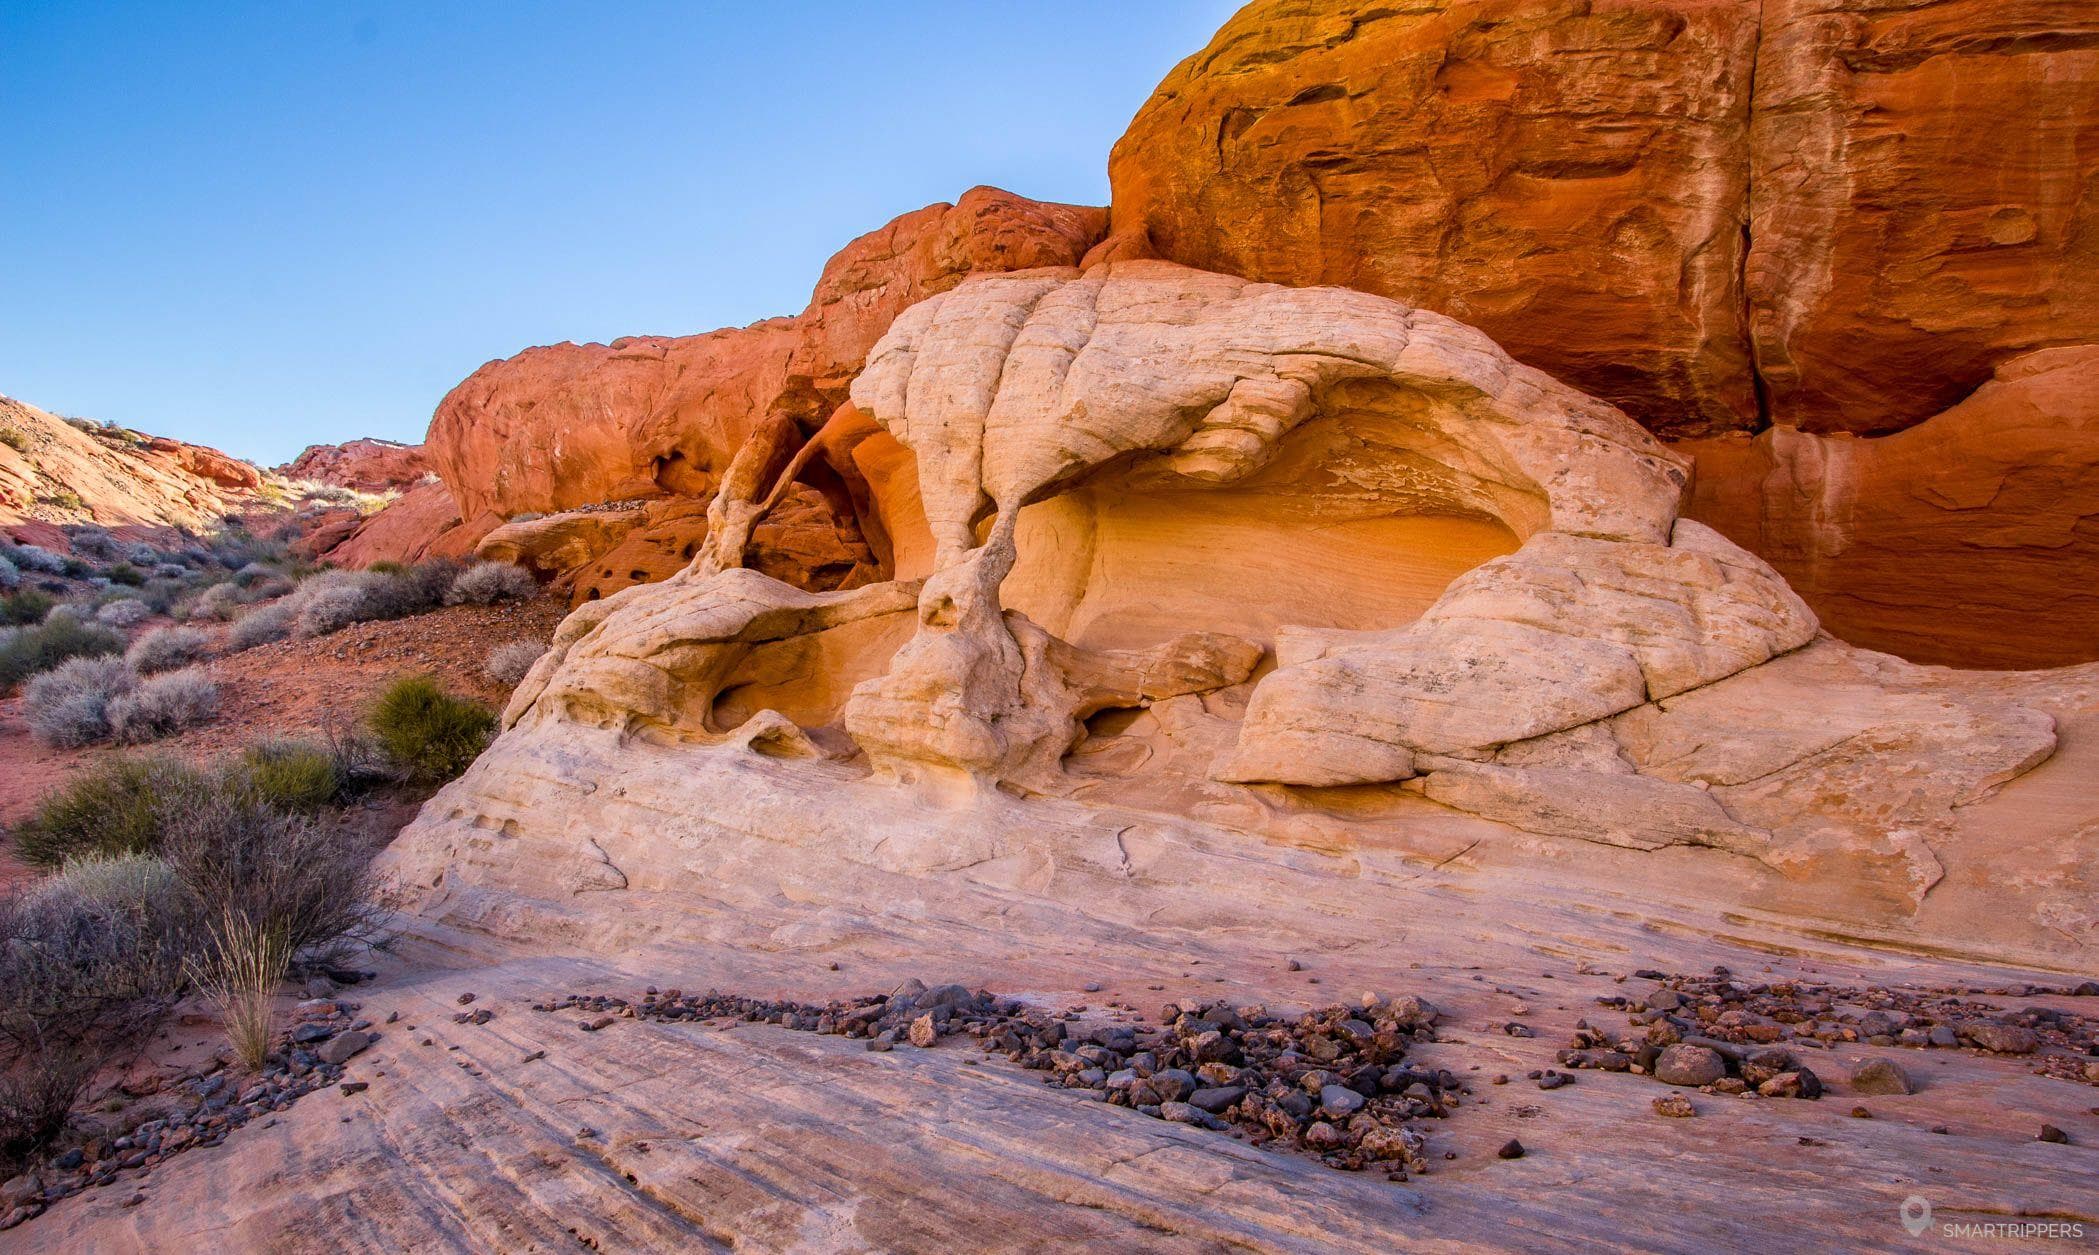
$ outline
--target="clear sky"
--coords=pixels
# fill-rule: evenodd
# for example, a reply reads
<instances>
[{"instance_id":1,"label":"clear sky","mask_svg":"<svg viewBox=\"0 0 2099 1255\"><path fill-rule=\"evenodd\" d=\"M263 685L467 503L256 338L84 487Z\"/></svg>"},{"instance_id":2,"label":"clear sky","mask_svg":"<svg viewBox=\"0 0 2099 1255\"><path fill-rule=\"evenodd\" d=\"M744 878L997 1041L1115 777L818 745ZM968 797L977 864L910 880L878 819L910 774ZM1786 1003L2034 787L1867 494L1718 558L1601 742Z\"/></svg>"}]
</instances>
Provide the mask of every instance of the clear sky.
<instances>
[{"instance_id":1,"label":"clear sky","mask_svg":"<svg viewBox=\"0 0 2099 1255\"><path fill-rule=\"evenodd\" d=\"M309 444L369 435L419 441L438 398L484 361L546 342L697 332L800 310L824 260L846 241L896 215L988 182L1035 198L1105 204L1107 150L1158 80L1230 15L1233 0L869 0L865 3L273 3L106 3L0 0L0 392L49 409L212 444L271 465Z\"/></svg>"}]
</instances>

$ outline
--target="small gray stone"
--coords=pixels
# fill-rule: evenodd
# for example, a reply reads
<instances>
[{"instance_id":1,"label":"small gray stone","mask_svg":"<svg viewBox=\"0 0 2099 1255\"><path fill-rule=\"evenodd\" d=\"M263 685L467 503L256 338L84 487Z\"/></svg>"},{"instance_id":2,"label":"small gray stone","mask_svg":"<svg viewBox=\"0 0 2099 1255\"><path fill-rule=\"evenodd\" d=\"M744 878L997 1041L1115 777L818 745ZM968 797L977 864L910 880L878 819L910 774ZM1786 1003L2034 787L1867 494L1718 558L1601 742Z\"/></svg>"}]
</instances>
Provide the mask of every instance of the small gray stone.
<instances>
[{"instance_id":1,"label":"small gray stone","mask_svg":"<svg viewBox=\"0 0 2099 1255\"><path fill-rule=\"evenodd\" d=\"M323 1064L340 1065L370 1046L375 1039L369 1032L347 1031L332 1038L318 1047L314 1053Z\"/></svg>"},{"instance_id":2,"label":"small gray stone","mask_svg":"<svg viewBox=\"0 0 2099 1255\"><path fill-rule=\"evenodd\" d=\"M1320 1092L1321 1110L1331 1118L1341 1118L1353 1114L1365 1105L1365 1098L1355 1090L1345 1086L1329 1084L1323 1087Z\"/></svg>"},{"instance_id":3,"label":"small gray stone","mask_svg":"<svg viewBox=\"0 0 2099 1255\"><path fill-rule=\"evenodd\" d=\"M1664 1049L1656 1062L1654 1073L1656 1079L1671 1085L1695 1087L1711 1084L1725 1077L1727 1071L1725 1061L1718 1052L1702 1046L1675 1044Z\"/></svg>"},{"instance_id":4,"label":"small gray stone","mask_svg":"<svg viewBox=\"0 0 2099 1255\"><path fill-rule=\"evenodd\" d=\"M1192 1092L1187 1101L1197 1108L1215 1114L1224 1112L1241 1100L1246 1092L1246 1087L1242 1085L1203 1087Z\"/></svg>"},{"instance_id":5,"label":"small gray stone","mask_svg":"<svg viewBox=\"0 0 2099 1255\"><path fill-rule=\"evenodd\" d=\"M1872 1059L1859 1066L1851 1073L1850 1084L1854 1092L1861 1094L1890 1095L1907 1095L1915 1092L1914 1085L1906 1073L1898 1064L1886 1059Z\"/></svg>"},{"instance_id":6,"label":"small gray stone","mask_svg":"<svg viewBox=\"0 0 2099 1255\"><path fill-rule=\"evenodd\" d=\"M1998 1053L2019 1054L2030 1054L2038 1049L2039 1039L2034 1030L2021 1026L1984 1022L1966 1025L1964 1030L1967 1036L1983 1049Z\"/></svg>"}]
</instances>

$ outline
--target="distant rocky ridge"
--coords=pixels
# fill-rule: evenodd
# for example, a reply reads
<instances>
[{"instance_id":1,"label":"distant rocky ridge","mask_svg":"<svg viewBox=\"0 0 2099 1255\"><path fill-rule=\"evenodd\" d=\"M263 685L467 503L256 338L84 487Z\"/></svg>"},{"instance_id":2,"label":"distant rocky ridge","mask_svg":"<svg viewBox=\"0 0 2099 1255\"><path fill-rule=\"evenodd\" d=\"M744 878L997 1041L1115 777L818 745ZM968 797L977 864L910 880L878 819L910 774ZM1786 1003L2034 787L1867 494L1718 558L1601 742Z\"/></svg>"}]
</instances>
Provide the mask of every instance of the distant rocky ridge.
<instances>
[{"instance_id":1,"label":"distant rocky ridge","mask_svg":"<svg viewBox=\"0 0 2099 1255\"><path fill-rule=\"evenodd\" d=\"M338 445L320 444L307 446L293 461L276 469L276 473L289 479L315 482L367 492L379 492L409 488L433 476L421 445L412 445L376 438L359 438Z\"/></svg>"},{"instance_id":2,"label":"distant rocky ridge","mask_svg":"<svg viewBox=\"0 0 2099 1255\"><path fill-rule=\"evenodd\" d=\"M53 540L60 526L78 524L205 529L224 514L260 505L273 479L254 465L208 447L139 433L115 425L63 418L18 400L0 396L0 526L27 539Z\"/></svg>"}]
</instances>

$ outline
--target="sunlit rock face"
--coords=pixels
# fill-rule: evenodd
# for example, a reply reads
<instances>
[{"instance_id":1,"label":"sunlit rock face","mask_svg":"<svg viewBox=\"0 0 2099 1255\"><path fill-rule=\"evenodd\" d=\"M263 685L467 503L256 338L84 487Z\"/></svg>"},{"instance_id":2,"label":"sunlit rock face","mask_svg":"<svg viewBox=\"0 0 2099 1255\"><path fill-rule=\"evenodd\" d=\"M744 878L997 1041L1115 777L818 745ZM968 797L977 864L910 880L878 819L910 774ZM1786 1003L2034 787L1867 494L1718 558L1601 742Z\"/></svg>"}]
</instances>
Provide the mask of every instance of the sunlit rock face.
<instances>
[{"instance_id":1,"label":"sunlit rock face","mask_svg":"<svg viewBox=\"0 0 2099 1255\"><path fill-rule=\"evenodd\" d=\"M1934 672L1834 642L1773 568L1681 512L1686 464L1619 410L1515 361L1484 335L1442 316L1345 288L1282 288L1152 260L980 276L913 306L883 335L822 440L860 467L897 576L812 592L753 570L751 543L814 454L734 460L709 506L707 537L682 572L581 607L513 698L497 745L425 810L387 857L416 910L517 940L557 935L591 947L667 940L723 879L853 914L877 882L965 915L1090 894L1101 856L1132 909L1167 883L1249 911L1302 846L1494 857L1573 894L1651 883L1654 910L1719 909L1896 944L1978 944L1999 955L2090 943L2099 798L2060 785L2088 756L2065 730L2099 722L2095 668L2002 677ZM1379 927L1378 881L1353 874L1307 887L1332 917ZM621 909L620 894L645 894L649 912Z\"/></svg>"}]
</instances>

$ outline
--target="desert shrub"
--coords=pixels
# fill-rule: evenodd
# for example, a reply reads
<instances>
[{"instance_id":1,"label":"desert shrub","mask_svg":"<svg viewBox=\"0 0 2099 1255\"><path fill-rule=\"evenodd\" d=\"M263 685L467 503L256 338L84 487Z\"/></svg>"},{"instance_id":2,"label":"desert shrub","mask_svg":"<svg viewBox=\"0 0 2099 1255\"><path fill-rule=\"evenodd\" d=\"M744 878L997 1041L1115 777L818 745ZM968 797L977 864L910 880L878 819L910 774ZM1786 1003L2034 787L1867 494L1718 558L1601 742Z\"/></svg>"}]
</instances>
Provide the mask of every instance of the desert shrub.
<instances>
[{"instance_id":1,"label":"desert shrub","mask_svg":"<svg viewBox=\"0 0 2099 1255\"><path fill-rule=\"evenodd\" d=\"M218 620L222 621L232 619L244 601L241 588L231 583L219 583L207 587L189 602L184 612L190 621Z\"/></svg>"},{"instance_id":2,"label":"desert shrub","mask_svg":"<svg viewBox=\"0 0 2099 1255\"><path fill-rule=\"evenodd\" d=\"M136 676L120 658L104 657L76 657L31 679L24 688L21 710L35 738L54 747L71 748L108 738L113 731L113 705L137 686Z\"/></svg>"},{"instance_id":3,"label":"desert shrub","mask_svg":"<svg viewBox=\"0 0 2099 1255\"><path fill-rule=\"evenodd\" d=\"M382 751L412 780L423 784L449 781L465 771L491 739L496 721L493 712L482 703L449 695L431 677L419 676L400 679L381 694L368 716L368 725Z\"/></svg>"},{"instance_id":4,"label":"desert shrub","mask_svg":"<svg viewBox=\"0 0 2099 1255\"><path fill-rule=\"evenodd\" d=\"M263 644L286 639L294 629L298 607L284 600L252 607L235 620L229 632L230 645L236 650L245 650Z\"/></svg>"},{"instance_id":5,"label":"desert shrub","mask_svg":"<svg viewBox=\"0 0 2099 1255\"><path fill-rule=\"evenodd\" d=\"M234 573L235 582L244 586L276 578L279 574L275 569L259 562L249 562Z\"/></svg>"},{"instance_id":6,"label":"desert shrub","mask_svg":"<svg viewBox=\"0 0 2099 1255\"><path fill-rule=\"evenodd\" d=\"M76 615L59 615L60 606L50 613L43 624L18 630L0 649L0 689L16 685L33 675L48 671L72 659L92 657L120 652L125 642L122 634L107 627L82 623Z\"/></svg>"},{"instance_id":7,"label":"desert shrub","mask_svg":"<svg viewBox=\"0 0 2099 1255\"><path fill-rule=\"evenodd\" d=\"M534 663L547 652L547 645L538 642L519 640L496 647L486 656L483 669L488 678L499 684L514 686L524 678Z\"/></svg>"},{"instance_id":8,"label":"desert shrub","mask_svg":"<svg viewBox=\"0 0 2099 1255\"><path fill-rule=\"evenodd\" d=\"M154 546L140 542L120 546L120 550L125 560L138 567L149 568L158 564L161 559L160 553Z\"/></svg>"},{"instance_id":9,"label":"desert shrub","mask_svg":"<svg viewBox=\"0 0 2099 1255\"><path fill-rule=\"evenodd\" d=\"M152 630L140 636L125 653L125 660L135 672L144 675L186 667L201 661L209 655L211 637L196 628L169 626Z\"/></svg>"},{"instance_id":10,"label":"desert shrub","mask_svg":"<svg viewBox=\"0 0 2099 1255\"><path fill-rule=\"evenodd\" d=\"M20 568L9 558L0 553L0 590L13 590L19 586L21 579Z\"/></svg>"},{"instance_id":11,"label":"desert shrub","mask_svg":"<svg viewBox=\"0 0 2099 1255\"><path fill-rule=\"evenodd\" d=\"M337 800L347 782L346 772L328 748L295 740L270 740L251 745L242 752L240 766L249 783L266 802L282 812L311 813Z\"/></svg>"},{"instance_id":12,"label":"desert shrub","mask_svg":"<svg viewBox=\"0 0 2099 1255\"><path fill-rule=\"evenodd\" d=\"M481 562L461 573L452 584L444 599L449 604L491 604L499 601L528 599L538 593L538 584L530 572L514 564L498 562Z\"/></svg>"},{"instance_id":13,"label":"desert shrub","mask_svg":"<svg viewBox=\"0 0 2099 1255\"><path fill-rule=\"evenodd\" d=\"M295 604L294 634L301 637L312 637L329 634L356 623L380 617L375 611L374 588L387 577L361 572L326 572L305 582L293 596Z\"/></svg>"},{"instance_id":14,"label":"desert shrub","mask_svg":"<svg viewBox=\"0 0 2099 1255\"><path fill-rule=\"evenodd\" d=\"M34 589L26 589L0 597L0 623L11 624L33 624L41 622L57 601L47 593Z\"/></svg>"},{"instance_id":15,"label":"desert shrub","mask_svg":"<svg viewBox=\"0 0 2099 1255\"><path fill-rule=\"evenodd\" d=\"M180 561L163 561L155 563L152 569L152 575L157 579L181 579L187 577L190 569Z\"/></svg>"},{"instance_id":16,"label":"desert shrub","mask_svg":"<svg viewBox=\"0 0 2099 1255\"><path fill-rule=\"evenodd\" d=\"M107 602L96 611L95 617L98 622L112 627L125 628L135 626L151 616L153 611L143 600L128 596Z\"/></svg>"},{"instance_id":17,"label":"desert shrub","mask_svg":"<svg viewBox=\"0 0 2099 1255\"><path fill-rule=\"evenodd\" d=\"M107 568L103 575L110 583L128 586L137 586L144 583L145 575L137 567L127 562L118 562Z\"/></svg>"},{"instance_id":18,"label":"desert shrub","mask_svg":"<svg viewBox=\"0 0 2099 1255\"><path fill-rule=\"evenodd\" d=\"M451 588L464 569L460 562L447 558L431 558L391 574L378 589L374 605L380 618L398 618L428 612L445 604Z\"/></svg>"},{"instance_id":19,"label":"desert shrub","mask_svg":"<svg viewBox=\"0 0 2099 1255\"><path fill-rule=\"evenodd\" d=\"M160 840L160 854L198 900L207 920L237 917L279 932L290 955L324 958L344 940L367 935L377 921L368 849L349 831L307 816L289 815L269 805L258 792L228 774L200 802L171 815Z\"/></svg>"},{"instance_id":20,"label":"desert shrub","mask_svg":"<svg viewBox=\"0 0 2099 1255\"><path fill-rule=\"evenodd\" d=\"M63 1128L72 1105L98 1070L140 1045L156 1020L180 994L184 964L197 941L195 898L158 859L125 858L79 862L0 903L0 1159L14 1159L51 1139Z\"/></svg>"},{"instance_id":21,"label":"desert shrub","mask_svg":"<svg viewBox=\"0 0 2099 1255\"><path fill-rule=\"evenodd\" d=\"M121 557L116 539L106 530L98 526L86 525L74 529L67 535L68 542L76 554L101 561L117 561Z\"/></svg>"},{"instance_id":22,"label":"desert shrub","mask_svg":"<svg viewBox=\"0 0 2099 1255\"><path fill-rule=\"evenodd\" d=\"M140 682L130 691L116 695L108 703L107 716L111 734L122 743L135 744L158 739L211 720L218 712L219 688L201 669L175 670Z\"/></svg>"},{"instance_id":23,"label":"desert shrub","mask_svg":"<svg viewBox=\"0 0 2099 1255\"><path fill-rule=\"evenodd\" d=\"M0 445L4 445L24 454L29 453L30 441L26 433L13 426L0 426Z\"/></svg>"},{"instance_id":24,"label":"desert shrub","mask_svg":"<svg viewBox=\"0 0 2099 1255\"><path fill-rule=\"evenodd\" d=\"M21 570L53 575L66 574L66 562L62 556L34 544L16 544L8 549L7 555Z\"/></svg>"},{"instance_id":25,"label":"desert shrub","mask_svg":"<svg viewBox=\"0 0 2099 1255\"><path fill-rule=\"evenodd\" d=\"M157 757L116 757L95 765L43 799L33 815L17 824L12 833L20 858L35 866L51 868L76 858L147 853L157 848L169 817L176 811L196 804L213 789L210 775L177 760Z\"/></svg>"}]
</instances>

